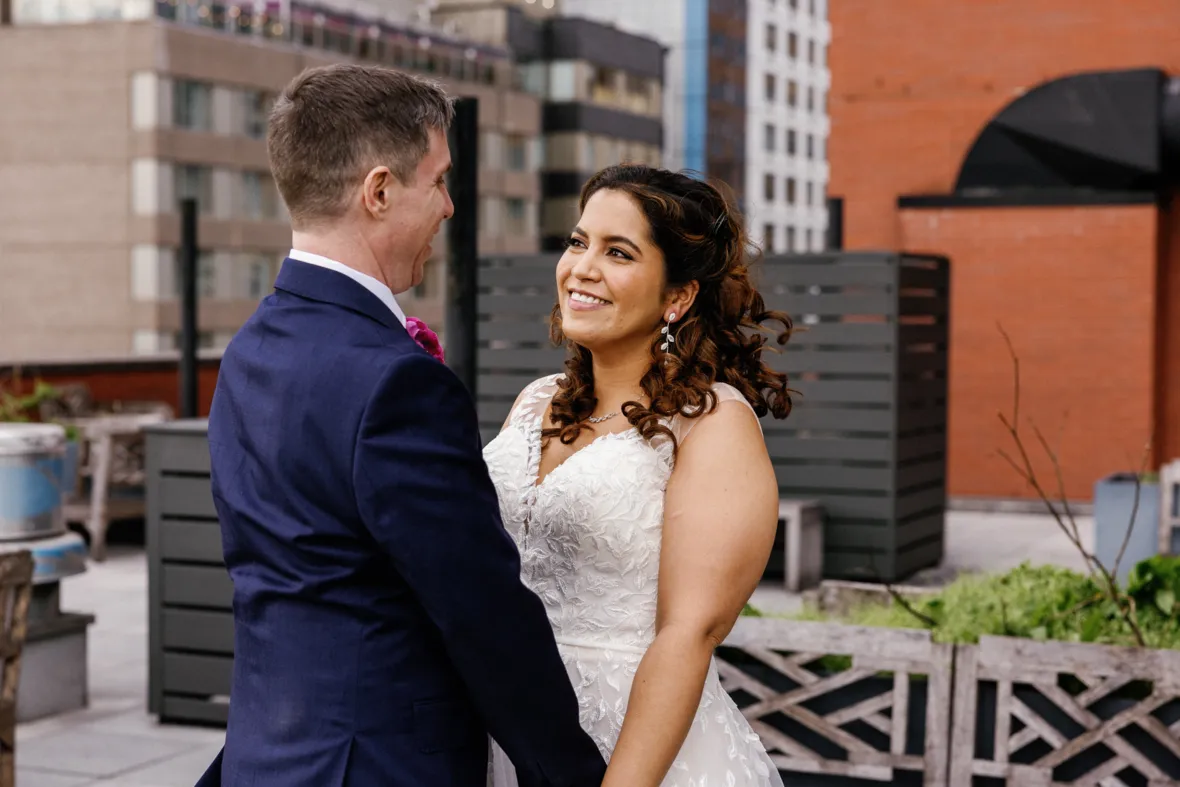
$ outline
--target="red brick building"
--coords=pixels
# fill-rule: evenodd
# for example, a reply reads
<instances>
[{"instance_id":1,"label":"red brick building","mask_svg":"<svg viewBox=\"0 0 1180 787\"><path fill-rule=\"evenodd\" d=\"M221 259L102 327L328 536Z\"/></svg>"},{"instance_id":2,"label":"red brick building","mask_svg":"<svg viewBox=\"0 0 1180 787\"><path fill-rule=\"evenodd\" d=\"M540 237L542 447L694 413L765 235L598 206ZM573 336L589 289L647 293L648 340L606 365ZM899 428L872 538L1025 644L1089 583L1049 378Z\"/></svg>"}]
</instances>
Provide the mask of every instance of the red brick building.
<instances>
[{"instance_id":1,"label":"red brick building","mask_svg":"<svg viewBox=\"0 0 1180 787\"><path fill-rule=\"evenodd\" d=\"M996 414L1012 407L1012 369L997 323L1008 332L1022 361L1022 414L1036 423L1060 456L1070 499L1090 499L1094 481L1111 472L1135 469L1149 437L1153 443L1151 465L1180 456L1180 201L1176 200L1180 160L1180 49L1180 5L1172 0L996 0L949 3L944 0L840 0L832 3L830 194L843 200L846 249L886 248L946 254L952 261L949 494L961 497L1029 497L1032 493L996 453L1011 447ZM1027 442L1036 459L1044 456L1030 430ZM1053 482L1049 462L1038 461L1046 482Z\"/></svg>"}]
</instances>

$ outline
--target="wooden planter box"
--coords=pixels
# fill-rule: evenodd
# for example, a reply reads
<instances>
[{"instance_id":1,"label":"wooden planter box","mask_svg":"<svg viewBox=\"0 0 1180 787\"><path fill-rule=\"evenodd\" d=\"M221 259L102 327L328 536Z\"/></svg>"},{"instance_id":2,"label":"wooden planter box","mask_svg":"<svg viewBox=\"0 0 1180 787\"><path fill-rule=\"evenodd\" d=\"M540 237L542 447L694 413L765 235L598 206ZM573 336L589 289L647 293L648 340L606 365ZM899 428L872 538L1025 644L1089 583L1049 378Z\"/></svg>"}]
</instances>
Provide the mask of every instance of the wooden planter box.
<instances>
[{"instance_id":1,"label":"wooden planter box","mask_svg":"<svg viewBox=\"0 0 1180 787\"><path fill-rule=\"evenodd\" d=\"M178 421L146 429L146 535L149 587L149 676L148 709L163 721L224 724L227 720L233 656L232 584L223 562L220 528L212 498L206 421Z\"/></svg>"},{"instance_id":2,"label":"wooden planter box","mask_svg":"<svg viewBox=\"0 0 1180 787\"><path fill-rule=\"evenodd\" d=\"M1180 784L1180 651L1145 649L984 636L978 645L949 646L930 642L929 632L743 617L719 652L722 680L794 787L850 787L870 781L936 786L1007 785L1142 785L1149 787ZM841 665L821 660L823 656L852 657Z\"/></svg>"}]
</instances>

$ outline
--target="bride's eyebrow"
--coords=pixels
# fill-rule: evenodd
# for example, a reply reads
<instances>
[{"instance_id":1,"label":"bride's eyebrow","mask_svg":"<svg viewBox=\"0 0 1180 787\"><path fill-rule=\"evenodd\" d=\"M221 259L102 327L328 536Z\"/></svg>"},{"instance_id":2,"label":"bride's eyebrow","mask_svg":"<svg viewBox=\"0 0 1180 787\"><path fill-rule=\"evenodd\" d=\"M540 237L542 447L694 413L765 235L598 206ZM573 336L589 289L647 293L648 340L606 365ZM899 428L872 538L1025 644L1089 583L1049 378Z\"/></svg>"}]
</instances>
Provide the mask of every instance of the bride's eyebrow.
<instances>
[{"instance_id":1,"label":"bride's eyebrow","mask_svg":"<svg viewBox=\"0 0 1180 787\"><path fill-rule=\"evenodd\" d=\"M641 250L637 244L625 236L619 235L612 235L604 238L605 242L609 244L616 244L629 246L632 249L638 254L642 254Z\"/></svg>"},{"instance_id":2,"label":"bride's eyebrow","mask_svg":"<svg viewBox=\"0 0 1180 787\"><path fill-rule=\"evenodd\" d=\"M603 241L608 244L623 245L630 247L637 255L642 255L642 251L636 243L627 237L622 235L611 235L603 238ZM575 226L571 234L585 237L589 237L588 233L579 226Z\"/></svg>"}]
</instances>

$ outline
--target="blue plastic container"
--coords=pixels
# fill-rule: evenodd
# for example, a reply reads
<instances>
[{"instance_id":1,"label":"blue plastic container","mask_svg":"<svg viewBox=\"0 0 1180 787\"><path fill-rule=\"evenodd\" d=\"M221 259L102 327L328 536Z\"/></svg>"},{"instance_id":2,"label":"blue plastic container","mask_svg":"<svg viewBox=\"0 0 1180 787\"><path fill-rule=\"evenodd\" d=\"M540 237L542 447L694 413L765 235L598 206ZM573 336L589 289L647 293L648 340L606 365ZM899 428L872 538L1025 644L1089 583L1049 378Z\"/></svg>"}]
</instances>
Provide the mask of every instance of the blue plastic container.
<instances>
[{"instance_id":1,"label":"blue plastic container","mask_svg":"<svg viewBox=\"0 0 1180 787\"><path fill-rule=\"evenodd\" d=\"M20 541L59 535L67 531L63 516L63 480L66 449L65 429L59 426L48 424L0 423L0 541Z\"/></svg>"},{"instance_id":2,"label":"blue plastic container","mask_svg":"<svg viewBox=\"0 0 1180 787\"><path fill-rule=\"evenodd\" d=\"M1135 501L1135 474L1119 473L1102 479L1095 484L1094 500L1095 555L1109 570L1114 571L1116 558L1127 534ZM1121 561L1118 566L1117 580L1124 584L1134 564L1157 554L1159 541L1160 491L1158 483L1140 483L1140 493L1133 526Z\"/></svg>"}]
</instances>

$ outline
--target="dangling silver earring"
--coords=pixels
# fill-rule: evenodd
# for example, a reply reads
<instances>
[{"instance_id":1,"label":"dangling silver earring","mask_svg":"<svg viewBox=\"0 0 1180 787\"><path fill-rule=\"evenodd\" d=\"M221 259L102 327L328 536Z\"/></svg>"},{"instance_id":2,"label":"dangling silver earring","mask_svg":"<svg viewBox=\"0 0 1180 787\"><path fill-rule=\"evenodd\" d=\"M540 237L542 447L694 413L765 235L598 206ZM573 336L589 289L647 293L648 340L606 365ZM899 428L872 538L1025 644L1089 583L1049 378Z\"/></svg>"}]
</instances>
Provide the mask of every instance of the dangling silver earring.
<instances>
[{"instance_id":1,"label":"dangling silver earring","mask_svg":"<svg viewBox=\"0 0 1180 787\"><path fill-rule=\"evenodd\" d=\"M674 336L671 331L671 326L677 316L675 312L671 312L666 319L666 325L662 327L661 333L665 339L659 348L665 353L665 365L668 364L671 353L672 346L675 342Z\"/></svg>"}]
</instances>

